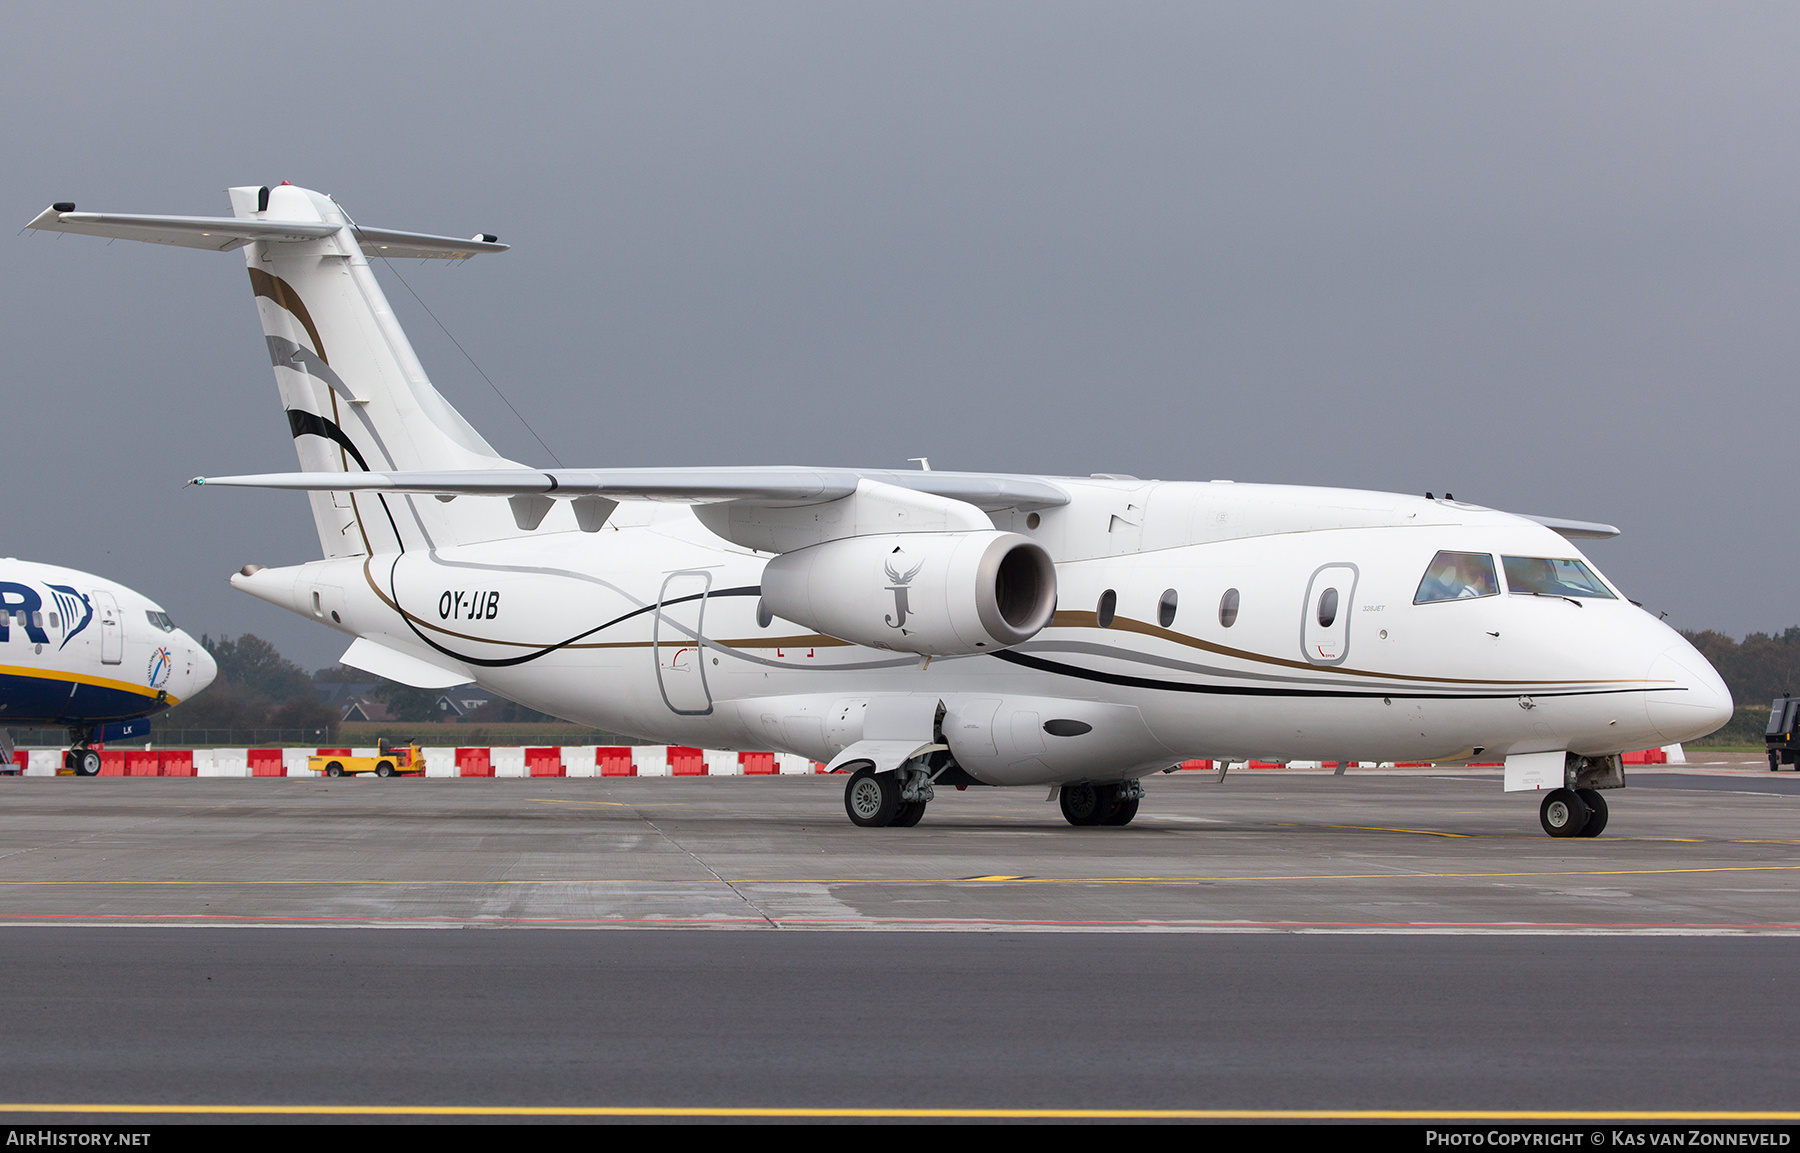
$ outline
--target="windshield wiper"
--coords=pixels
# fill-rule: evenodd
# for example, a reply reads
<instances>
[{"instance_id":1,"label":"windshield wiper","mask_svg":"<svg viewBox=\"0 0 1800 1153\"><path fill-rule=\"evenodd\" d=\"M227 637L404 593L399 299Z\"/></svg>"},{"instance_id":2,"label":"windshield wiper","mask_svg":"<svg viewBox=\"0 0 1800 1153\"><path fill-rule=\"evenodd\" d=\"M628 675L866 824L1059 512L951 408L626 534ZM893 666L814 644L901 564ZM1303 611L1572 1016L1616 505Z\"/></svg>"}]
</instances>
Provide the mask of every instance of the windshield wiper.
<instances>
[{"instance_id":1,"label":"windshield wiper","mask_svg":"<svg viewBox=\"0 0 1800 1153\"><path fill-rule=\"evenodd\" d=\"M1581 601L1566 594L1551 593L1532 590L1524 590L1524 595L1528 595L1558 599L1563 599L1579 608L1585 607Z\"/></svg>"}]
</instances>

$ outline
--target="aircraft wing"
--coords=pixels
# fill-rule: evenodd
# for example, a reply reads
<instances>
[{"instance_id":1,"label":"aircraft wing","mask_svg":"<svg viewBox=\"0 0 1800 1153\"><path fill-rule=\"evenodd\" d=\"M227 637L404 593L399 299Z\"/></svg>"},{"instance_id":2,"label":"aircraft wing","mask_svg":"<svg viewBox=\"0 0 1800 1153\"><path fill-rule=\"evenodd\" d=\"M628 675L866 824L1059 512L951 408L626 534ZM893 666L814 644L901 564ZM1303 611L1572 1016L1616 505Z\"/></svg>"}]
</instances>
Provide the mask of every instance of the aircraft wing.
<instances>
[{"instance_id":1,"label":"aircraft wing","mask_svg":"<svg viewBox=\"0 0 1800 1153\"><path fill-rule=\"evenodd\" d=\"M311 491L372 491L447 496L470 495L567 498L598 497L613 501L644 500L691 504L742 502L767 506L799 506L831 502L853 495L863 479L974 505L985 512L1008 508L1026 511L1066 505L1071 498L1063 488L1040 478L999 474L901 470L862 470L791 467L742 468L699 467L680 469L515 469L348 473L294 472L193 479L190 484Z\"/></svg>"}]
</instances>

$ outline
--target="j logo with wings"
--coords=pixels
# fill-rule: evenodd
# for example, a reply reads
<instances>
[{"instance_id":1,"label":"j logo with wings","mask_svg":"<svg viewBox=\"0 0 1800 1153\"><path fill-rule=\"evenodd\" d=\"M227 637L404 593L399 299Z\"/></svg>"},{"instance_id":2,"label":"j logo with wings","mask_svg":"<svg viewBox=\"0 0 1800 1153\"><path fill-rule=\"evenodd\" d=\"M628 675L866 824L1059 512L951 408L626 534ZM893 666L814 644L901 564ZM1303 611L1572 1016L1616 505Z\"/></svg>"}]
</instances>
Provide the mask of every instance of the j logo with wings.
<instances>
[{"instance_id":1,"label":"j logo with wings","mask_svg":"<svg viewBox=\"0 0 1800 1153\"><path fill-rule=\"evenodd\" d=\"M890 628L899 629L905 634L904 624L910 611L909 600L910 583L926 563L922 560L902 574L897 568L893 559L885 563L885 571L891 583L887 589L895 594L895 614L884 616L884 621Z\"/></svg>"}]
</instances>

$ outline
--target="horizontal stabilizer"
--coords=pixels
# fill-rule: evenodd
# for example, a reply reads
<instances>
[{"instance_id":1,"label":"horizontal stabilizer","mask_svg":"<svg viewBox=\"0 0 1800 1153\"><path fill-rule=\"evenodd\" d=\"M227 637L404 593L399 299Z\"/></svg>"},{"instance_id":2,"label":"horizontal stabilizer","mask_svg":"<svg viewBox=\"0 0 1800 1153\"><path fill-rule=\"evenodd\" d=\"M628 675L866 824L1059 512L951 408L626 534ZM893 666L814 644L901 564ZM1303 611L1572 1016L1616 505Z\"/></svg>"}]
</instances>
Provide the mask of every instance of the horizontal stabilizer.
<instances>
[{"instance_id":1,"label":"horizontal stabilizer","mask_svg":"<svg viewBox=\"0 0 1800 1153\"><path fill-rule=\"evenodd\" d=\"M122 239L219 251L236 250L253 241L288 243L323 240L337 234L344 226L331 223L228 217L161 216L80 212L58 206L48 208L26 226L36 230ZM367 228L352 229L366 257L466 259L477 254L505 252L509 247L486 235L463 239Z\"/></svg>"},{"instance_id":2,"label":"horizontal stabilizer","mask_svg":"<svg viewBox=\"0 0 1800 1153\"><path fill-rule=\"evenodd\" d=\"M1070 495L1054 484L1031 477L935 471L701 467L682 469L505 469L351 473L282 473L193 479L195 485L263 488L306 491L373 491L453 496L474 495L501 496L548 495L561 498L597 496L613 500L644 500L691 504L744 501L762 504L808 505L838 500L856 492L859 480L866 479L967 503L989 512L1005 508L1028 510L1064 506Z\"/></svg>"},{"instance_id":3,"label":"horizontal stabilizer","mask_svg":"<svg viewBox=\"0 0 1800 1153\"><path fill-rule=\"evenodd\" d=\"M1607 539L1621 535L1621 530L1614 526L1601 523L1579 521L1560 518L1520 514L1524 518L1549 528L1568 539Z\"/></svg>"},{"instance_id":4,"label":"horizontal stabilizer","mask_svg":"<svg viewBox=\"0 0 1800 1153\"><path fill-rule=\"evenodd\" d=\"M447 688L472 682L474 678L363 638L358 638L340 658L341 663L411 687L425 689Z\"/></svg>"}]
</instances>

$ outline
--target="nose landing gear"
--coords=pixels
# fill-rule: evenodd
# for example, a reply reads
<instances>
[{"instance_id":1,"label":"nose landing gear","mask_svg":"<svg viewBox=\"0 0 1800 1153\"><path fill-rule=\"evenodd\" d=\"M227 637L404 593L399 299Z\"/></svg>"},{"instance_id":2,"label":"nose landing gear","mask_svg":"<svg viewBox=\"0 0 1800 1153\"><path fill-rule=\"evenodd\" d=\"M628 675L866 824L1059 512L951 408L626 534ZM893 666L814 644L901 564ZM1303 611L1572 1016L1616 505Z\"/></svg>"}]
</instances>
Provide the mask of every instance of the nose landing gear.
<instances>
[{"instance_id":1,"label":"nose landing gear","mask_svg":"<svg viewBox=\"0 0 1800 1153\"><path fill-rule=\"evenodd\" d=\"M1598 837L1605 827L1608 819L1608 808L1605 800L1599 791L1588 788L1571 789L1559 788L1546 795L1540 807L1540 822L1545 832L1552 837Z\"/></svg>"}]
</instances>

